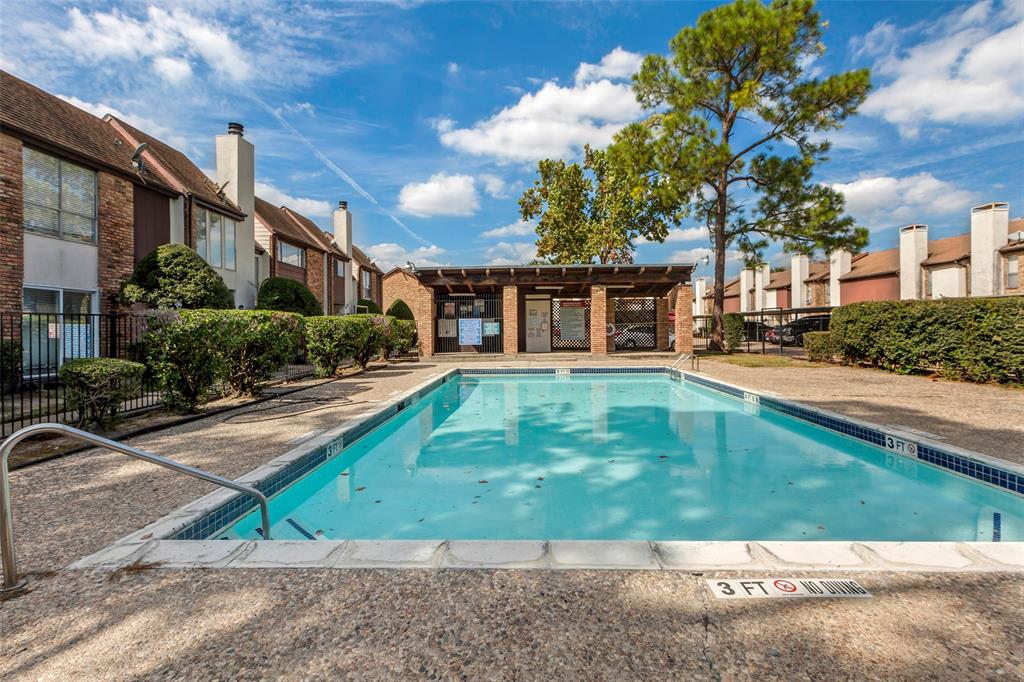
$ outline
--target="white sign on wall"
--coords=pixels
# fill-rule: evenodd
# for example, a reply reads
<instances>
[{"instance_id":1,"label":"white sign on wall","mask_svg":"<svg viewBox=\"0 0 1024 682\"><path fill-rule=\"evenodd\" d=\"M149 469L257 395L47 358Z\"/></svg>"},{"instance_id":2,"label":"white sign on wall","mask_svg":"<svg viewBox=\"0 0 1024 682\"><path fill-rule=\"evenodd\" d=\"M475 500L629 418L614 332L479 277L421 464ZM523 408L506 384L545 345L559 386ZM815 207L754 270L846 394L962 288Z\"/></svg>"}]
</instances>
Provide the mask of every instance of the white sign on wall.
<instances>
[{"instance_id":1,"label":"white sign on wall","mask_svg":"<svg viewBox=\"0 0 1024 682\"><path fill-rule=\"evenodd\" d=\"M479 318L458 319L459 345L482 345L482 322Z\"/></svg>"},{"instance_id":2,"label":"white sign on wall","mask_svg":"<svg viewBox=\"0 0 1024 682\"><path fill-rule=\"evenodd\" d=\"M585 309L583 301L561 301L559 307L559 313L560 317L559 321L560 329L559 335L562 340L585 340L586 336L585 331Z\"/></svg>"}]
</instances>

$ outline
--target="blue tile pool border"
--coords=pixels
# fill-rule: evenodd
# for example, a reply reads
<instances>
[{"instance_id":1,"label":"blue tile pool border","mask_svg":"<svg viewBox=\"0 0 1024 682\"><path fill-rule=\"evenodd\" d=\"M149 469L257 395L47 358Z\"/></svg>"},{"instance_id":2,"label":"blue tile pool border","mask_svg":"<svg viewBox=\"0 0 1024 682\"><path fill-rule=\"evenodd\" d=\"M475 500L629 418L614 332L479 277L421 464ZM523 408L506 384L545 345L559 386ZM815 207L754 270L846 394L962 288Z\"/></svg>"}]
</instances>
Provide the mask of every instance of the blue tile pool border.
<instances>
[{"instance_id":1,"label":"blue tile pool border","mask_svg":"<svg viewBox=\"0 0 1024 682\"><path fill-rule=\"evenodd\" d=\"M362 437L443 384L462 376L626 374L667 374L674 379L695 384L874 445L894 454L931 465L1019 495L1024 495L1024 469L1017 470L1011 465L980 454L932 441L910 433L877 425L712 379L693 373L667 367L643 367L495 368L463 368L451 369L321 435L247 474L239 482L248 483L270 497L338 454ZM206 540L256 507L248 496L220 491L196 502L192 514L185 514L193 505L185 508L182 518L163 537L175 540Z\"/></svg>"}]
</instances>

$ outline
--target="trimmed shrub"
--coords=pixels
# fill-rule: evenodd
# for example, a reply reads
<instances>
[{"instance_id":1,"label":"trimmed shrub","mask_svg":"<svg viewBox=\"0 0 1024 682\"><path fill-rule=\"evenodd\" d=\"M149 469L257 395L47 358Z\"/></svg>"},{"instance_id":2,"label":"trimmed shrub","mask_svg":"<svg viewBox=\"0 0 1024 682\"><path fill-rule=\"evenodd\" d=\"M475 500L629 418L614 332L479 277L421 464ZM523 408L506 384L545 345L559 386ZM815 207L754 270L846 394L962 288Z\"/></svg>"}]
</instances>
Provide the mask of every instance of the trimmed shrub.
<instances>
[{"instance_id":1,"label":"trimmed shrub","mask_svg":"<svg viewBox=\"0 0 1024 682\"><path fill-rule=\"evenodd\" d=\"M136 395L140 388L145 367L140 363L114 358L81 358L65 362L59 370L58 374L66 389L66 407L78 413L77 425L107 427L112 424L123 403Z\"/></svg>"},{"instance_id":2,"label":"trimmed shrub","mask_svg":"<svg viewBox=\"0 0 1024 682\"><path fill-rule=\"evenodd\" d=\"M306 320L306 330L307 352L318 376L331 376L335 374L344 361L351 359L357 364L365 368L373 357L382 351L388 342L390 323L387 317L379 315L356 314L344 316L328 316L316 317Z\"/></svg>"},{"instance_id":3,"label":"trimmed shrub","mask_svg":"<svg viewBox=\"0 0 1024 682\"><path fill-rule=\"evenodd\" d=\"M153 376L164 391L164 403L173 410L188 413L194 413L198 405L208 399L221 378L226 375L225 357L221 350L230 343L226 333L228 326L221 323L223 319L215 310L196 310L192 311L162 311L151 316L145 343Z\"/></svg>"},{"instance_id":4,"label":"trimmed shrub","mask_svg":"<svg viewBox=\"0 0 1024 682\"><path fill-rule=\"evenodd\" d=\"M813 362L831 362L836 354L832 337L829 332L805 332L803 335L803 344L809 360Z\"/></svg>"},{"instance_id":5,"label":"trimmed shrub","mask_svg":"<svg viewBox=\"0 0 1024 682\"><path fill-rule=\"evenodd\" d=\"M401 299L396 299L386 311L386 315L401 320L414 321L414 316L409 306Z\"/></svg>"},{"instance_id":6,"label":"trimmed shrub","mask_svg":"<svg viewBox=\"0 0 1024 682\"><path fill-rule=\"evenodd\" d=\"M744 338L745 328L743 316L737 313L726 313L723 317L724 336L725 350L730 353L740 346Z\"/></svg>"},{"instance_id":7,"label":"trimmed shrub","mask_svg":"<svg viewBox=\"0 0 1024 682\"><path fill-rule=\"evenodd\" d=\"M257 309L296 313L307 316L316 316L322 314L322 307L312 292L304 284L288 278L280 277L270 277L262 282L258 292L256 304Z\"/></svg>"},{"instance_id":8,"label":"trimmed shrub","mask_svg":"<svg viewBox=\"0 0 1024 682\"><path fill-rule=\"evenodd\" d=\"M886 301L857 303L839 308L833 312L830 332L836 352L847 362L868 364L901 373L936 371L946 377L981 382L1024 383L1024 297L970 298L921 301Z\"/></svg>"},{"instance_id":9,"label":"trimmed shrub","mask_svg":"<svg viewBox=\"0 0 1024 682\"><path fill-rule=\"evenodd\" d=\"M370 299L360 298L357 303L357 306L361 308L365 308L366 314L383 314L383 312L377 303Z\"/></svg>"},{"instance_id":10,"label":"trimmed shrub","mask_svg":"<svg viewBox=\"0 0 1024 682\"><path fill-rule=\"evenodd\" d=\"M381 351L382 359L386 359L392 355L403 355L407 354L415 342L416 330L415 322L390 316L383 317L386 322L383 331L383 342Z\"/></svg>"},{"instance_id":11,"label":"trimmed shrub","mask_svg":"<svg viewBox=\"0 0 1024 682\"><path fill-rule=\"evenodd\" d=\"M131 275L121 286L121 299L127 303L143 303L152 307L164 309L182 308L189 309L207 308L214 309L228 309L234 307L234 300L223 280L202 258L185 244L166 244L160 246L140 261Z\"/></svg>"},{"instance_id":12,"label":"trimmed shrub","mask_svg":"<svg viewBox=\"0 0 1024 682\"><path fill-rule=\"evenodd\" d=\"M221 350L224 360L225 380L235 394L252 396L259 395L261 384L272 377L275 372L290 361L301 347L303 335L303 317L292 313L258 310L235 310L222 312L222 322L226 328L220 334L226 341Z\"/></svg>"},{"instance_id":13,"label":"trimmed shrub","mask_svg":"<svg viewBox=\"0 0 1024 682\"><path fill-rule=\"evenodd\" d=\"M18 383L22 349L18 341L11 339L0 339L0 390L4 386L12 386Z\"/></svg>"}]
</instances>

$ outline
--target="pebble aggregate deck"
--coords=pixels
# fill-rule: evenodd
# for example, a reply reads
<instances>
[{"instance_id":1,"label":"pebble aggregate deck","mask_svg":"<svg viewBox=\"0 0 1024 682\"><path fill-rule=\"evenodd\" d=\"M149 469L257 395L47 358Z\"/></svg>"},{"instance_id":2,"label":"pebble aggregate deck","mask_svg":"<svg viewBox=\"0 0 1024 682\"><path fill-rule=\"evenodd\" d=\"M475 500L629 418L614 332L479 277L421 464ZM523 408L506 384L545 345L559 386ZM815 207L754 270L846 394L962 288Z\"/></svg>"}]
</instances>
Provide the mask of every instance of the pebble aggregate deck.
<instances>
[{"instance_id":1,"label":"pebble aggregate deck","mask_svg":"<svg viewBox=\"0 0 1024 682\"><path fill-rule=\"evenodd\" d=\"M21 570L34 573L29 593L0 602L0 678L9 679L549 679L998 679L1024 678L1024 574L859 573L855 576L875 597L862 600L714 600L703 586L704 576L655 571L317 570L178 570L141 567L117 571L65 571L61 568L212 490L208 485L111 453L91 451L16 471L11 480ZM712 376L873 421L927 431L960 446L1018 462L1024 461L1024 425L1005 416L1024 413L1024 392L837 367L742 368L705 359L700 369ZM132 439L131 444L234 478L292 447L287 442L314 430L328 428L449 366L437 361L389 366L292 395L283 403L267 403ZM600 365L592 359L545 359L541 362L495 361L496 366ZM605 363L667 364L665 359L630 360L618 355Z\"/></svg>"}]
</instances>

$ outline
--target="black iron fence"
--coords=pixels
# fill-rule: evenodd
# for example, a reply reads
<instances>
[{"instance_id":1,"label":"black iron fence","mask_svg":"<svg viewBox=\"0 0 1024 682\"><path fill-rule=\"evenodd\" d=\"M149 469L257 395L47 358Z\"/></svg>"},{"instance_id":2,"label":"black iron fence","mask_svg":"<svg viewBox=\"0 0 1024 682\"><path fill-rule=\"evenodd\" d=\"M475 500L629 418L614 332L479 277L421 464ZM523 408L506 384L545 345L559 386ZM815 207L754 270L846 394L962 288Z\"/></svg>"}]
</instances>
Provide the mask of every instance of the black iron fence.
<instances>
[{"instance_id":1,"label":"black iron fence","mask_svg":"<svg viewBox=\"0 0 1024 682\"><path fill-rule=\"evenodd\" d=\"M446 293L435 296L435 331L434 348L436 353L468 352L501 353L503 346L503 301L501 293L455 294Z\"/></svg>"},{"instance_id":2,"label":"black iron fence","mask_svg":"<svg viewBox=\"0 0 1024 682\"><path fill-rule=\"evenodd\" d=\"M742 316L744 323L743 337L740 346L735 350L764 354L771 353L784 354L803 348L803 334L812 331L825 331L829 329L832 307L793 308L788 309L772 308L751 312L737 313ZM698 351L707 351L709 347L712 325L712 315L699 315L694 317L694 348Z\"/></svg>"},{"instance_id":3,"label":"black iron fence","mask_svg":"<svg viewBox=\"0 0 1024 682\"><path fill-rule=\"evenodd\" d=\"M142 343L148 328L148 316L121 313L95 314L15 311L0 313L0 437L5 437L25 426L44 421L73 422L77 416L67 404L66 390L58 375L60 367L69 360L90 357L111 357L145 362ZM153 407L161 402L161 392L148 371L136 392L122 404L121 411L128 412ZM312 374L313 368L303 351L273 376L274 381L288 381Z\"/></svg>"}]
</instances>

